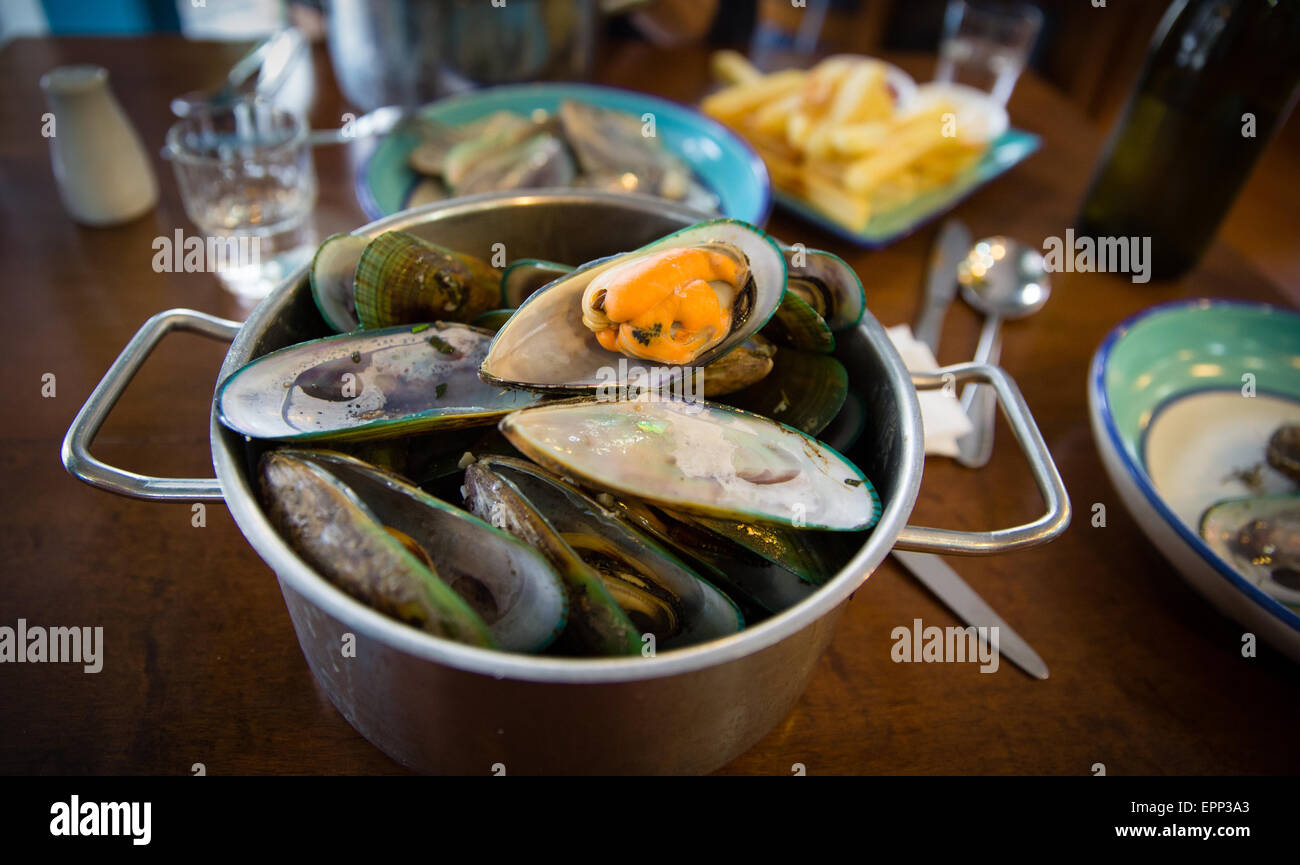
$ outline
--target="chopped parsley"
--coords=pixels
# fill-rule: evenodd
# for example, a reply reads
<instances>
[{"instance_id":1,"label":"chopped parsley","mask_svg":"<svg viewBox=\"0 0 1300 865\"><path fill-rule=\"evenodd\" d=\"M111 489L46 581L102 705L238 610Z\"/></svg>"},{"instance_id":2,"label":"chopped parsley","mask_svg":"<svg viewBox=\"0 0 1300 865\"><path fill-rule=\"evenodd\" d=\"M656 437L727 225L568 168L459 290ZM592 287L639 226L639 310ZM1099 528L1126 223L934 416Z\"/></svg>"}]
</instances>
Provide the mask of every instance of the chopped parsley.
<instances>
[{"instance_id":1,"label":"chopped parsley","mask_svg":"<svg viewBox=\"0 0 1300 865\"><path fill-rule=\"evenodd\" d=\"M439 352L445 354L453 354L457 351L454 346L439 337L435 335L431 335L426 341Z\"/></svg>"}]
</instances>

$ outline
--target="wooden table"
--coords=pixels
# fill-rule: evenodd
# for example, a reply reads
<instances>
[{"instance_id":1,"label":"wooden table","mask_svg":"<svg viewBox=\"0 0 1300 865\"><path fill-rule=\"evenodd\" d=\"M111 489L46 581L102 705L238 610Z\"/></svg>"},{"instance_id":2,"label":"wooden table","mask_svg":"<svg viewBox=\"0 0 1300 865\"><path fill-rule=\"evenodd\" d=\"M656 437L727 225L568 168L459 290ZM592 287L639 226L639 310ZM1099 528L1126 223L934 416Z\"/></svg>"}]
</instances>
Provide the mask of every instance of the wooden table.
<instances>
[{"instance_id":1,"label":"wooden table","mask_svg":"<svg viewBox=\"0 0 1300 865\"><path fill-rule=\"evenodd\" d=\"M0 624L103 625L106 645L103 672L85 675L77 665L0 665L0 773L188 773L199 762L211 773L385 773L405 771L355 734L316 687L300 655L275 580L219 505L207 507L206 527L193 527L191 505L138 502L92 490L65 474L57 458L61 437L87 394L139 324L158 310L181 305L233 317L242 312L211 275L153 273L152 238L194 228L185 219L170 168L157 160L163 198L155 212L123 228L96 230L75 227L59 206L40 125L39 75L59 63L90 62L107 66L116 93L153 153L161 148L172 95L213 84L240 53L239 47L159 39L17 41L0 52L0 260L5 261L6 395L0 441L0 544L4 557ZM894 664L890 631L917 618L944 627L954 620L889 560L855 596L809 690L789 717L725 773L787 775L798 761L811 773L1089 773L1100 762L1109 774L1294 772L1300 769L1300 670L1263 645L1254 660L1240 656L1241 630L1193 593L1137 530L1103 472L1088 426L1084 372L1094 348L1117 321L1153 303L1201 294L1280 301L1279 292L1220 244L1197 272L1178 284L1135 286L1120 276L1058 274L1051 303L1035 319L1007 326L1002 364L1018 378L1071 492L1077 519L1064 537L1046 548L1000 557L952 561L969 581L1039 652L1051 667L1050 681L1033 681L1007 663L993 676L962 664ZM107 461L153 475L210 476L207 422L212 386L225 347L189 335L166 340L105 426L95 449ZM1009 106L1015 124L1044 135L1043 151L957 209L976 237L1001 232L1037 243L1069 226L1100 147L1100 137L1059 93L1027 75ZM963 529L1013 524L1035 515L1038 503L1026 470L1000 426L999 449L987 469L971 473L942 458L929 461L915 521ZM779 212L770 229L785 240L838 251L861 273L872 312L886 325L913 319L933 225L881 252L862 252ZM638 45L610 55L599 79L691 103L707 86L707 55L701 50L669 55ZM321 195L316 221L322 235L365 222L352 192L353 153L336 147L316 152ZM979 322L958 303L948 319L940 361L956 362L972 356ZM344 110L323 51L316 50L315 126L337 125ZM931 60L896 58L917 76L929 76ZM57 375L57 396L41 398L42 374ZM1090 525L1093 502L1107 505L1107 526Z\"/></svg>"}]
</instances>

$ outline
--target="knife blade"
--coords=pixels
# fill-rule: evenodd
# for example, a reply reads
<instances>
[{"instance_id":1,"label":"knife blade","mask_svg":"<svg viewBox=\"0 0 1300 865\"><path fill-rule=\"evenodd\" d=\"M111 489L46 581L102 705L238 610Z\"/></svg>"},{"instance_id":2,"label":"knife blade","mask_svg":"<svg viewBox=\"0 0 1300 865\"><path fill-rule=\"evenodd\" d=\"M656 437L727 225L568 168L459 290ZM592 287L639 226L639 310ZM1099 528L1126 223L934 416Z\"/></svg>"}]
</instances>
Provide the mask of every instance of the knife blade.
<instances>
[{"instance_id":1,"label":"knife blade","mask_svg":"<svg viewBox=\"0 0 1300 865\"><path fill-rule=\"evenodd\" d=\"M1029 675L1041 680L1049 678L1049 671L1045 663L1029 644L1004 621L948 564L935 555L894 550L893 556L963 622L974 627L997 627L997 647L999 655L1004 656Z\"/></svg>"},{"instance_id":2,"label":"knife blade","mask_svg":"<svg viewBox=\"0 0 1300 865\"><path fill-rule=\"evenodd\" d=\"M914 329L914 334L917 339L929 346L932 352L937 352L942 324L947 310L958 290L957 277L958 264L969 251L971 244L970 230L959 220L950 218L942 227L931 251L923 301Z\"/></svg>"}]
</instances>

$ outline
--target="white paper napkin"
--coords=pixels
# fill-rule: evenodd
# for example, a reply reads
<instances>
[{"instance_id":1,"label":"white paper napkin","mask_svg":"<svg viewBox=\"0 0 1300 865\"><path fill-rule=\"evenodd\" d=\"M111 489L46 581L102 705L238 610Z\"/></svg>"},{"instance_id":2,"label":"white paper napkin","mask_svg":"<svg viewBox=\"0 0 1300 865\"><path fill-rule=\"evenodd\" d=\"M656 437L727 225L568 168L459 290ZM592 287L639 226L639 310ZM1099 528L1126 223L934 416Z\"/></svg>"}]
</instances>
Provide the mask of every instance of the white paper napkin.
<instances>
[{"instance_id":1,"label":"white paper napkin","mask_svg":"<svg viewBox=\"0 0 1300 865\"><path fill-rule=\"evenodd\" d=\"M922 418L926 453L954 457L958 454L957 440L972 431L973 427L955 395L942 389L917 391ZM909 371L934 371L940 366L930 349L926 344L915 339L909 325L904 324L889 328L886 331Z\"/></svg>"}]
</instances>

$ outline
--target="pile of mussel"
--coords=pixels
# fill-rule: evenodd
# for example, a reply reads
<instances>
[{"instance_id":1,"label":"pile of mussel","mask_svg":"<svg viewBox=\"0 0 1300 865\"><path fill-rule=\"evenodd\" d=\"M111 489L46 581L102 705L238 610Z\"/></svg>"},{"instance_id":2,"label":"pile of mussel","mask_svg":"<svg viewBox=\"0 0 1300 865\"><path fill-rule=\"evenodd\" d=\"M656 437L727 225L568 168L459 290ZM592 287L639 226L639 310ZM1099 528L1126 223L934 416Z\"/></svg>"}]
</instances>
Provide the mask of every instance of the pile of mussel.
<instances>
[{"instance_id":1,"label":"pile of mussel","mask_svg":"<svg viewBox=\"0 0 1300 865\"><path fill-rule=\"evenodd\" d=\"M408 164L421 178L408 196L406 207L416 207L452 197L488 192L548 187L574 187L644 194L681 202L703 213L717 213L719 201L693 174L687 164L663 145L656 135L648 135L641 117L575 100L564 100L553 113L538 109L527 116L500 110L468 123L454 126L420 117L412 118L408 128L416 134L418 144L409 153Z\"/></svg>"},{"instance_id":2,"label":"pile of mussel","mask_svg":"<svg viewBox=\"0 0 1300 865\"><path fill-rule=\"evenodd\" d=\"M1242 498L1233 498L1215 503L1202 514L1199 529L1202 537L1214 552L1247 579L1281 602L1300 611L1300 425L1284 424L1276 429L1268 439L1261 462L1246 470L1233 473L1256 494Z\"/></svg>"},{"instance_id":3,"label":"pile of mussel","mask_svg":"<svg viewBox=\"0 0 1300 865\"><path fill-rule=\"evenodd\" d=\"M259 494L267 517L301 558L337 587L385 614L438 636L480 647L575 656L645 655L725 637L801 601L842 567L880 516L881 502L871 482L842 454L862 431L864 414L833 351L836 331L856 324L864 311L862 285L847 264L824 252L781 247L752 225L721 218L689 227L643 247L573 267L539 260L517 260L502 272L480 259L404 232L328 238L317 252L310 271L311 291L324 321L339 334L283 348L255 359L223 382L218 399L221 422L257 442Z\"/></svg>"}]
</instances>

